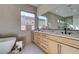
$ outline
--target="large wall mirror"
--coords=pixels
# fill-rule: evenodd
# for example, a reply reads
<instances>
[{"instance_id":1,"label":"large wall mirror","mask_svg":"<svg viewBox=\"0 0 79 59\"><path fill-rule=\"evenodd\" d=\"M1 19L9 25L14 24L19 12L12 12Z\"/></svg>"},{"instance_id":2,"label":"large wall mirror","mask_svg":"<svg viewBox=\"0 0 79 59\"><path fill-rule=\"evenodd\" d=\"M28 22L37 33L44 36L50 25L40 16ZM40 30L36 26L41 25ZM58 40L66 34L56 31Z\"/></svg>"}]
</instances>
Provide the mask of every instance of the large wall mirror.
<instances>
[{"instance_id":1,"label":"large wall mirror","mask_svg":"<svg viewBox=\"0 0 79 59\"><path fill-rule=\"evenodd\" d=\"M78 4L75 5L75 4L70 5L70 4L61 4L61 5L58 5L58 7L54 8L51 7L52 9L42 15L44 15L47 18L47 27L48 29L64 29L65 28L69 29L69 30L79 30L79 5ZM53 6L53 4L51 4ZM54 6L55 6L55 5ZM57 6L57 5L56 5Z\"/></svg>"}]
</instances>

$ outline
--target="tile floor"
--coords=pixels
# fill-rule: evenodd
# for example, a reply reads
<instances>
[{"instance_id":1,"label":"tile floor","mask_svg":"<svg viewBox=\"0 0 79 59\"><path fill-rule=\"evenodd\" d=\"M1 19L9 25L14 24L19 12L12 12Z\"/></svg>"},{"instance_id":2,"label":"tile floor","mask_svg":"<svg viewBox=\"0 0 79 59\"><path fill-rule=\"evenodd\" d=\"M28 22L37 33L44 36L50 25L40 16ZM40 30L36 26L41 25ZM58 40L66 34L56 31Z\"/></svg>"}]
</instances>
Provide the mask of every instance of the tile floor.
<instances>
[{"instance_id":1,"label":"tile floor","mask_svg":"<svg viewBox=\"0 0 79 59\"><path fill-rule=\"evenodd\" d=\"M42 50L33 43L31 43L25 47L20 53L21 54L45 54Z\"/></svg>"}]
</instances>

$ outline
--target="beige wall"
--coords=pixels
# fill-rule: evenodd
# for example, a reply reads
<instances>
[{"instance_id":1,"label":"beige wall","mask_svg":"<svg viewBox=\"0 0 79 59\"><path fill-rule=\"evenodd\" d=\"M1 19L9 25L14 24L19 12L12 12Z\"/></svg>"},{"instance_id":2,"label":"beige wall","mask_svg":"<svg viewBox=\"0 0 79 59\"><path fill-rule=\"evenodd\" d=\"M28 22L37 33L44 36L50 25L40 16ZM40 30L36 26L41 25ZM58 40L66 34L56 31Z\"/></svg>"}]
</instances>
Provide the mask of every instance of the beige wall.
<instances>
[{"instance_id":1,"label":"beige wall","mask_svg":"<svg viewBox=\"0 0 79 59\"><path fill-rule=\"evenodd\" d=\"M58 23L57 25L58 18L59 17L51 13L47 13L46 15L48 20L47 23L49 28L52 29L58 29Z\"/></svg>"},{"instance_id":2,"label":"beige wall","mask_svg":"<svg viewBox=\"0 0 79 59\"><path fill-rule=\"evenodd\" d=\"M26 11L36 13L36 8L29 5L10 5L6 4L8 5L0 5L0 34L12 33L16 33L20 35L18 36L23 36L27 38L27 42L30 42L31 38L31 36L30 31L21 31L20 28L21 23L20 20L21 19L20 16L20 11L23 10L21 11Z\"/></svg>"}]
</instances>

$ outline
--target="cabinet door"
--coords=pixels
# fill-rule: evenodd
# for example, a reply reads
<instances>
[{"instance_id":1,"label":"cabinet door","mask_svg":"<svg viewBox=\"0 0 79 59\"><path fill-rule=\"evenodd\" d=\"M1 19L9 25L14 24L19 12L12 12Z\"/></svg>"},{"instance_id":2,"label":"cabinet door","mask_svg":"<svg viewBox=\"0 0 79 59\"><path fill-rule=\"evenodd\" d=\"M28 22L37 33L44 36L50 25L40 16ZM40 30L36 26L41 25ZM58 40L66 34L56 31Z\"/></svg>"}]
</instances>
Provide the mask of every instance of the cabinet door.
<instances>
[{"instance_id":1,"label":"cabinet door","mask_svg":"<svg viewBox=\"0 0 79 59\"><path fill-rule=\"evenodd\" d=\"M49 54L58 54L60 52L58 51L59 49L58 45L60 45L56 42L49 40Z\"/></svg>"},{"instance_id":2,"label":"cabinet door","mask_svg":"<svg viewBox=\"0 0 79 59\"><path fill-rule=\"evenodd\" d=\"M79 54L79 49L74 48L66 45L61 45L61 54Z\"/></svg>"}]
</instances>

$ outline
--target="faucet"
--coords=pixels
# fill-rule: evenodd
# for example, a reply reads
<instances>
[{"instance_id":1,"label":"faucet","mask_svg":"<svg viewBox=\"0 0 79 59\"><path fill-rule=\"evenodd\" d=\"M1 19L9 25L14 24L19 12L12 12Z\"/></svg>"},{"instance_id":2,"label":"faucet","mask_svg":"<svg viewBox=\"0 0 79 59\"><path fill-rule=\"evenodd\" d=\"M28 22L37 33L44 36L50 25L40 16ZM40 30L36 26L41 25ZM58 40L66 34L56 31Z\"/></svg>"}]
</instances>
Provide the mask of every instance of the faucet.
<instances>
[{"instance_id":1,"label":"faucet","mask_svg":"<svg viewBox=\"0 0 79 59\"><path fill-rule=\"evenodd\" d=\"M64 28L65 32L66 35L67 33L67 28Z\"/></svg>"},{"instance_id":2,"label":"faucet","mask_svg":"<svg viewBox=\"0 0 79 59\"><path fill-rule=\"evenodd\" d=\"M66 28L64 28L64 34L69 34L70 36L71 32L67 32L68 29ZM63 35L63 32L62 33Z\"/></svg>"}]
</instances>

